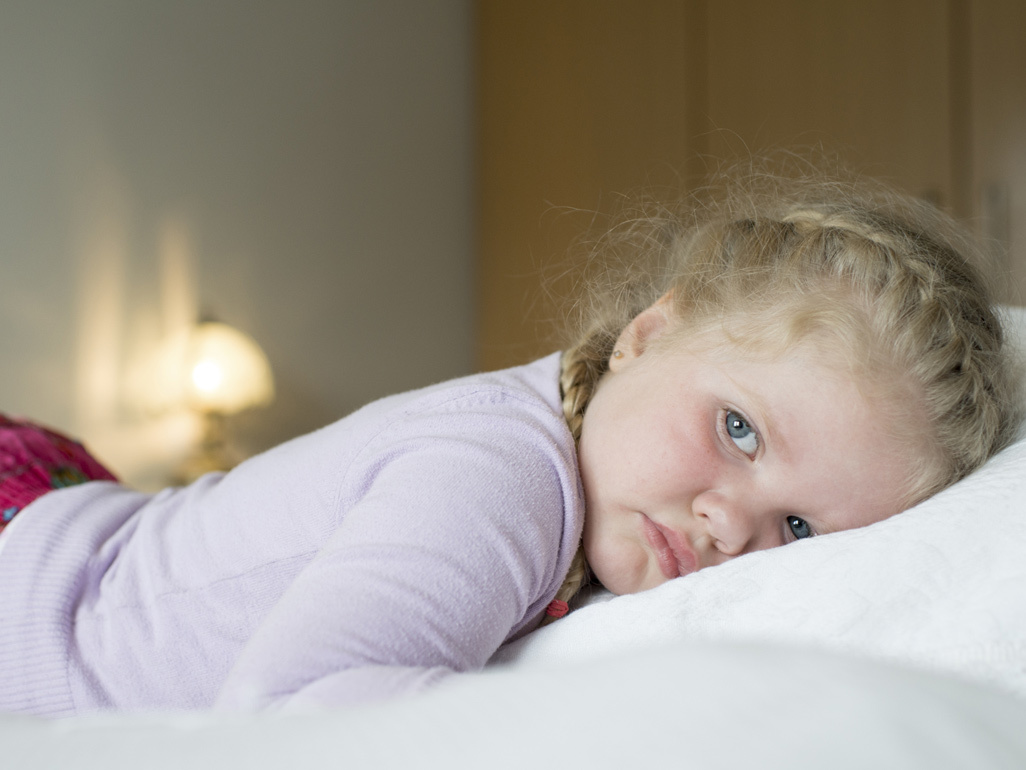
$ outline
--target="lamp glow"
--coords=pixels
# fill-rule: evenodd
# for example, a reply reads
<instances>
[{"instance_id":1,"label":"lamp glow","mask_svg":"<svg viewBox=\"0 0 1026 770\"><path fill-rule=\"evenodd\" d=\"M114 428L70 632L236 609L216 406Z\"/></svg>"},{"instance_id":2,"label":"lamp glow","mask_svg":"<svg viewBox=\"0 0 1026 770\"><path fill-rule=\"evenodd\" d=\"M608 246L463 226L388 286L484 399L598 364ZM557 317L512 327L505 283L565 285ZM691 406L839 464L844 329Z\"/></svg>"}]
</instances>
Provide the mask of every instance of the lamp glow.
<instances>
[{"instance_id":1,"label":"lamp glow","mask_svg":"<svg viewBox=\"0 0 1026 770\"><path fill-rule=\"evenodd\" d=\"M253 407L267 406L273 399L275 392L273 377L267 357L252 338L227 324L214 322L203 322L167 340L151 371L149 401L157 407L167 409L187 407L202 419L202 435L194 451L174 475L176 483L187 483L210 471L224 471L234 466L240 458L229 448L226 417Z\"/></svg>"},{"instance_id":2,"label":"lamp glow","mask_svg":"<svg viewBox=\"0 0 1026 770\"><path fill-rule=\"evenodd\" d=\"M185 400L190 407L201 412L228 415L253 407L264 406L274 399L274 385L269 362L260 347L248 336L224 323L204 322L195 327L188 336L184 352L184 366L180 371L186 373Z\"/></svg>"},{"instance_id":3,"label":"lamp glow","mask_svg":"<svg viewBox=\"0 0 1026 770\"><path fill-rule=\"evenodd\" d=\"M223 375L220 368L216 362L212 361L200 361L193 368L191 376L191 381L198 391L205 393L210 393L214 392L223 380Z\"/></svg>"}]
</instances>

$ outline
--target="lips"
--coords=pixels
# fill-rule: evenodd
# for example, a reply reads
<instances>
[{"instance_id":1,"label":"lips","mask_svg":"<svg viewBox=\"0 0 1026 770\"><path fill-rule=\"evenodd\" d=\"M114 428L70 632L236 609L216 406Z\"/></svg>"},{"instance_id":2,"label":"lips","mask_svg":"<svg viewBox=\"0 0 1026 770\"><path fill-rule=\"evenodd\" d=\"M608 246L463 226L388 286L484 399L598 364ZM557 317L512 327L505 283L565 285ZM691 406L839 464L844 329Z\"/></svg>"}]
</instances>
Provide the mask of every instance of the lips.
<instances>
[{"instance_id":1,"label":"lips","mask_svg":"<svg viewBox=\"0 0 1026 770\"><path fill-rule=\"evenodd\" d=\"M680 534L673 530L656 523L643 514L642 523L645 537L657 559L661 572L669 579L689 574L697 570L697 559L685 536Z\"/></svg>"}]
</instances>

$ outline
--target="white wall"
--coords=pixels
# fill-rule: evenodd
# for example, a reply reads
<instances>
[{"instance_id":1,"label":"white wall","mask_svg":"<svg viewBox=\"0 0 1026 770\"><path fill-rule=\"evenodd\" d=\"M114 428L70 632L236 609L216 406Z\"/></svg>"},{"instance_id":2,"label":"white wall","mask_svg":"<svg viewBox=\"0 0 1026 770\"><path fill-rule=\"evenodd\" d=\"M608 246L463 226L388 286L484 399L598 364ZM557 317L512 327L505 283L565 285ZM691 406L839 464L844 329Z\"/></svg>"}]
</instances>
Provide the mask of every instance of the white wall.
<instances>
[{"instance_id":1,"label":"white wall","mask_svg":"<svg viewBox=\"0 0 1026 770\"><path fill-rule=\"evenodd\" d=\"M181 453L187 428L171 419L143 415L133 403L124 378L163 335L207 310L254 336L269 354L280 392L274 407L241 420L242 438L256 449L319 426L380 395L466 373L472 356L471 24L469 0L290 0L246 2L223 0L7 0L0 11L0 311L6 333L0 336L0 410L36 417L82 437L119 471L144 483Z\"/></svg>"}]
</instances>

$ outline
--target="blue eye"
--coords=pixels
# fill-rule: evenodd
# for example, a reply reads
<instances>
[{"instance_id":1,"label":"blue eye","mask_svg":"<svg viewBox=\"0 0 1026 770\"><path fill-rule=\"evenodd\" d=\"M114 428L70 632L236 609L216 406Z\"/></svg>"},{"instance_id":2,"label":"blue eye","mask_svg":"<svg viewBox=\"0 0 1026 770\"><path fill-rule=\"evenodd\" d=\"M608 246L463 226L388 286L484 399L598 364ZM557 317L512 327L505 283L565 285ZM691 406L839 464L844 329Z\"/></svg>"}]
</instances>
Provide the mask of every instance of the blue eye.
<instances>
[{"instance_id":1,"label":"blue eye","mask_svg":"<svg viewBox=\"0 0 1026 770\"><path fill-rule=\"evenodd\" d=\"M728 437L742 452L750 457L754 457L759 447L759 441L758 434L749 424L746 418L735 411L727 410L725 416L725 427Z\"/></svg>"},{"instance_id":2,"label":"blue eye","mask_svg":"<svg viewBox=\"0 0 1026 770\"><path fill-rule=\"evenodd\" d=\"M806 521L796 516L788 516L786 519L788 527L790 531L796 540L805 539L814 536L812 529Z\"/></svg>"}]
</instances>

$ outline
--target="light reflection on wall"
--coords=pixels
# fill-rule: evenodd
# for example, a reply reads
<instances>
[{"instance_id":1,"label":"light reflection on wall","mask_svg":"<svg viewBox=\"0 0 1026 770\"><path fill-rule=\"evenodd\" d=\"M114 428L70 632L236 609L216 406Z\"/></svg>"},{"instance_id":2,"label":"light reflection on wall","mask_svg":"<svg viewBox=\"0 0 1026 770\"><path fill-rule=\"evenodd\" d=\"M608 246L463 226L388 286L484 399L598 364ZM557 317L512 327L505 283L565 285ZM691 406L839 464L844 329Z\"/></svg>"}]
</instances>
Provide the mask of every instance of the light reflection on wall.
<instances>
[{"instance_id":1,"label":"light reflection on wall","mask_svg":"<svg viewBox=\"0 0 1026 770\"><path fill-rule=\"evenodd\" d=\"M109 423L116 417L124 320L124 305L128 240L127 210L122 182L112 170L106 169L89 188L89 197L77 214L78 264L77 341L76 348L74 402L76 422L83 428L93 429Z\"/></svg>"},{"instance_id":2,"label":"light reflection on wall","mask_svg":"<svg viewBox=\"0 0 1026 770\"><path fill-rule=\"evenodd\" d=\"M125 482L140 489L158 489L191 447L200 431L195 416L185 410L155 409L147 397L154 387L151 359L162 340L196 321L197 297L192 240L187 221L169 214L152 237L153 250L133 248L133 244L146 243L147 232L134 240L127 184L109 167L99 173L79 211L76 248L79 273L77 284L76 362L73 389L75 433L88 438L90 448ZM141 283L149 283L158 302L133 301Z\"/></svg>"}]
</instances>

